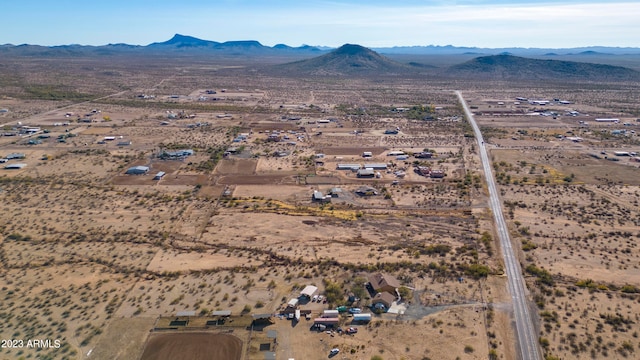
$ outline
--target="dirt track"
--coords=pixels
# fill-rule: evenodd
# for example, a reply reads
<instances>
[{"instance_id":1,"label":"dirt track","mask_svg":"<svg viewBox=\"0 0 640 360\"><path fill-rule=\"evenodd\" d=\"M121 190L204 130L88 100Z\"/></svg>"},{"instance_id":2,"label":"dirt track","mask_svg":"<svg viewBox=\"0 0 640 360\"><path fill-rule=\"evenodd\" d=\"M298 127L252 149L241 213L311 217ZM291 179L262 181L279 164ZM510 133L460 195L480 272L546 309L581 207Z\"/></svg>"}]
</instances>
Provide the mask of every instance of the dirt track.
<instances>
[{"instance_id":1,"label":"dirt track","mask_svg":"<svg viewBox=\"0 0 640 360\"><path fill-rule=\"evenodd\" d=\"M205 360L238 360L241 358L242 346L242 341L238 338L234 336L225 334L201 333L175 333L171 334L157 334L151 335L141 358L143 360L171 360L176 359Z\"/></svg>"}]
</instances>

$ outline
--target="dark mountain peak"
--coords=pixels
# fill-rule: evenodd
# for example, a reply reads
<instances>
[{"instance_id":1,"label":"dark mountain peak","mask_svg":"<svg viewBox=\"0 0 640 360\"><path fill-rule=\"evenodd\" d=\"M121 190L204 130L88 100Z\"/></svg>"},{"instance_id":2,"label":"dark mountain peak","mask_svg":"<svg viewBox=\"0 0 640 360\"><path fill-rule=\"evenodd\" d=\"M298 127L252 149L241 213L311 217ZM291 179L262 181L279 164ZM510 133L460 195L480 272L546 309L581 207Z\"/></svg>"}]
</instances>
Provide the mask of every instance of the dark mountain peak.
<instances>
[{"instance_id":1,"label":"dark mountain peak","mask_svg":"<svg viewBox=\"0 0 640 360\"><path fill-rule=\"evenodd\" d=\"M340 47L332 52L333 54L338 55L365 55L378 54L373 51L367 48L360 45L352 44L345 44Z\"/></svg>"},{"instance_id":2,"label":"dark mountain peak","mask_svg":"<svg viewBox=\"0 0 640 360\"><path fill-rule=\"evenodd\" d=\"M218 44L216 42L205 40L190 36L178 34L175 34L172 38L164 42L150 44L150 46L164 46L187 47L205 47Z\"/></svg>"},{"instance_id":3,"label":"dark mountain peak","mask_svg":"<svg viewBox=\"0 0 640 360\"><path fill-rule=\"evenodd\" d=\"M408 71L412 71L411 67L391 60L381 55L374 51L359 45L345 44L339 48L320 56L309 59L282 65L276 67L290 74L332 75L389 75L403 73Z\"/></svg>"}]
</instances>

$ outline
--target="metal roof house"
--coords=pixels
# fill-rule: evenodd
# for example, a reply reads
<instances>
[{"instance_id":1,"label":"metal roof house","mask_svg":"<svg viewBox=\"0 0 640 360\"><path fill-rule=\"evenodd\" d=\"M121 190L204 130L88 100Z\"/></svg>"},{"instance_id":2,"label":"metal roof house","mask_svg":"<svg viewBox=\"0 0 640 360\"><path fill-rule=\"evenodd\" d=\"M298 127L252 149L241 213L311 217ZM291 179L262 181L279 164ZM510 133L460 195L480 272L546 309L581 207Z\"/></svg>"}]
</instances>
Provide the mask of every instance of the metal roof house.
<instances>
[{"instance_id":1,"label":"metal roof house","mask_svg":"<svg viewBox=\"0 0 640 360\"><path fill-rule=\"evenodd\" d=\"M390 275L382 273L377 273L369 275L368 279L374 291L379 292L385 292L395 294L397 288L401 286L399 281L394 277Z\"/></svg>"},{"instance_id":2,"label":"metal roof house","mask_svg":"<svg viewBox=\"0 0 640 360\"><path fill-rule=\"evenodd\" d=\"M191 149L180 149L182 150L168 151L164 151L158 156L163 159L168 158L182 158L193 155L194 151Z\"/></svg>"},{"instance_id":3,"label":"metal roof house","mask_svg":"<svg viewBox=\"0 0 640 360\"><path fill-rule=\"evenodd\" d=\"M331 200L331 196L326 196L321 192L317 190L316 189L313 193L312 197L312 201L317 202L330 202Z\"/></svg>"},{"instance_id":4,"label":"metal roof house","mask_svg":"<svg viewBox=\"0 0 640 360\"><path fill-rule=\"evenodd\" d=\"M21 163L18 163L14 164L10 164L5 166L4 169L10 170L14 170L21 169L27 166L27 164Z\"/></svg>"},{"instance_id":5,"label":"metal roof house","mask_svg":"<svg viewBox=\"0 0 640 360\"><path fill-rule=\"evenodd\" d=\"M10 153L12 154L8 154L5 158L10 160L15 159L23 159L27 156L23 153Z\"/></svg>"},{"instance_id":6,"label":"metal roof house","mask_svg":"<svg viewBox=\"0 0 640 360\"><path fill-rule=\"evenodd\" d=\"M387 154L387 156L392 156L405 155L404 151L394 150L396 151L389 151Z\"/></svg>"},{"instance_id":7,"label":"metal roof house","mask_svg":"<svg viewBox=\"0 0 640 360\"><path fill-rule=\"evenodd\" d=\"M360 164L350 164L340 163L338 164L337 165L337 170L352 170L356 169L356 170L360 168Z\"/></svg>"},{"instance_id":8,"label":"metal roof house","mask_svg":"<svg viewBox=\"0 0 640 360\"><path fill-rule=\"evenodd\" d=\"M390 293L386 292L381 292L383 293L377 293L372 299L372 306L375 308L383 308L380 306L384 306L385 311L389 309L389 308L396 299L395 296Z\"/></svg>"},{"instance_id":9,"label":"metal roof house","mask_svg":"<svg viewBox=\"0 0 640 360\"><path fill-rule=\"evenodd\" d=\"M376 170L385 170L389 167L388 166L386 163L371 163L367 164L364 164L365 169L366 168L370 168Z\"/></svg>"},{"instance_id":10,"label":"metal roof house","mask_svg":"<svg viewBox=\"0 0 640 360\"><path fill-rule=\"evenodd\" d=\"M376 189L369 186L362 186L355 190L355 192L356 194L362 196L371 196L378 195L378 193Z\"/></svg>"},{"instance_id":11,"label":"metal roof house","mask_svg":"<svg viewBox=\"0 0 640 360\"><path fill-rule=\"evenodd\" d=\"M125 173L125 174L132 175L141 175L145 174L149 171L149 167L145 166L136 166L129 168Z\"/></svg>"}]
</instances>

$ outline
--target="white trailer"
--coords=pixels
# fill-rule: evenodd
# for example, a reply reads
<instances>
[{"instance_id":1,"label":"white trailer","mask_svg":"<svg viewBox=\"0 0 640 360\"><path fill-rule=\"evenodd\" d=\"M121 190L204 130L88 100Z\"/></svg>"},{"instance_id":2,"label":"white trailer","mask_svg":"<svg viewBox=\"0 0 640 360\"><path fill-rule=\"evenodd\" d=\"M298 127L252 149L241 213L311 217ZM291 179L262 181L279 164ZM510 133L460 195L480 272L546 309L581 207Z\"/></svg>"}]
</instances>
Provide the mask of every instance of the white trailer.
<instances>
[{"instance_id":1,"label":"white trailer","mask_svg":"<svg viewBox=\"0 0 640 360\"><path fill-rule=\"evenodd\" d=\"M339 316L339 311L337 310L324 310L322 317L325 318L338 318Z\"/></svg>"}]
</instances>

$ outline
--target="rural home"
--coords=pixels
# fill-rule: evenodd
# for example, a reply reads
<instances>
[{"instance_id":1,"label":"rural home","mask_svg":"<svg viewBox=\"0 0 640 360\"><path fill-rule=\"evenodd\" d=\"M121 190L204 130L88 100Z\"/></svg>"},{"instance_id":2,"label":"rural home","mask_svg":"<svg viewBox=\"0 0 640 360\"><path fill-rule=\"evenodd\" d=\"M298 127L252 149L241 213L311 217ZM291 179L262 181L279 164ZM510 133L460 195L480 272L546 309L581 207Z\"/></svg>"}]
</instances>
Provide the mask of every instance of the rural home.
<instances>
[{"instance_id":1,"label":"rural home","mask_svg":"<svg viewBox=\"0 0 640 360\"><path fill-rule=\"evenodd\" d=\"M140 175L145 174L149 171L149 167L145 166L136 166L129 168L125 173L125 174L132 175Z\"/></svg>"},{"instance_id":2,"label":"rural home","mask_svg":"<svg viewBox=\"0 0 640 360\"><path fill-rule=\"evenodd\" d=\"M414 172L417 174L425 177L430 175L431 170L429 167L421 166L417 166L414 168Z\"/></svg>"},{"instance_id":3,"label":"rural home","mask_svg":"<svg viewBox=\"0 0 640 360\"><path fill-rule=\"evenodd\" d=\"M315 189L312 195L312 201L315 202L326 203L331 201L331 196L326 196L321 192Z\"/></svg>"},{"instance_id":4,"label":"rural home","mask_svg":"<svg viewBox=\"0 0 640 360\"><path fill-rule=\"evenodd\" d=\"M387 292L379 292L373 297L372 301L372 305L374 308L388 310L392 304L396 299L395 296Z\"/></svg>"},{"instance_id":5,"label":"rural home","mask_svg":"<svg viewBox=\"0 0 640 360\"><path fill-rule=\"evenodd\" d=\"M169 151L163 150L159 156L162 159L175 159L182 158L193 155L194 153L195 152L191 149L180 149L182 150Z\"/></svg>"},{"instance_id":6,"label":"rural home","mask_svg":"<svg viewBox=\"0 0 640 360\"><path fill-rule=\"evenodd\" d=\"M443 178L445 175L444 171L442 170L431 170L430 175L431 178Z\"/></svg>"},{"instance_id":7,"label":"rural home","mask_svg":"<svg viewBox=\"0 0 640 360\"><path fill-rule=\"evenodd\" d=\"M378 193L376 189L369 186L364 186L357 188L355 192L357 195L364 196L371 196L378 195Z\"/></svg>"},{"instance_id":8,"label":"rural home","mask_svg":"<svg viewBox=\"0 0 640 360\"><path fill-rule=\"evenodd\" d=\"M379 293L382 292L386 292L392 294L396 294L396 289L401 286L398 280L394 277L390 275L381 273L376 273L369 275L368 279L371 286L374 291Z\"/></svg>"},{"instance_id":9,"label":"rural home","mask_svg":"<svg viewBox=\"0 0 640 360\"><path fill-rule=\"evenodd\" d=\"M9 153L5 158L9 160L16 159L23 159L27 156L23 153Z\"/></svg>"},{"instance_id":10,"label":"rural home","mask_svg":"<svg viewBox=\"0 0 640 360\"><path fill-rule=\"evenodd\" d=\"M414 156L416 158L425 158L429 159L432 158L432 153L428 152L418 152L420 153L415 153Z\"/></svg>"},{"instance_id":11,"label":"rural home","mask_svg":"<svg viewBox=\"0 0 640 360\"><path fill-rule=\"evenodd\" d=\"M337 165L337 170L352 170L356 169L356 170L360 168L360 164L350 164L340 163L338 164Z\"/></svg>"},{"instance_id":12,"label":"rural home","mask_svg":"<svg viewBox=\"0 0 640 360\"><path fill-rule=\"evenodd\" d=\"M365 169L366 168L370 168L376 170L385 170L389 167L388 166L386 163L371 163L367 164L364 164Z\"/></svg>"},{"instance_id":13,"label":"rural home","mask_svg":"<svg viewBox=\"0 0 640 360\"><path fill-rule=\"evenodd\" d=\"M342 188L337 187L333 187L329 192L329 195L330 193L331 197L336 198L341 197L343 193Z\"/></svg>"}]
</instances>

